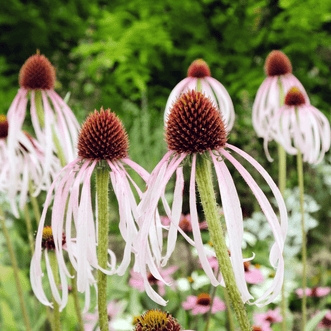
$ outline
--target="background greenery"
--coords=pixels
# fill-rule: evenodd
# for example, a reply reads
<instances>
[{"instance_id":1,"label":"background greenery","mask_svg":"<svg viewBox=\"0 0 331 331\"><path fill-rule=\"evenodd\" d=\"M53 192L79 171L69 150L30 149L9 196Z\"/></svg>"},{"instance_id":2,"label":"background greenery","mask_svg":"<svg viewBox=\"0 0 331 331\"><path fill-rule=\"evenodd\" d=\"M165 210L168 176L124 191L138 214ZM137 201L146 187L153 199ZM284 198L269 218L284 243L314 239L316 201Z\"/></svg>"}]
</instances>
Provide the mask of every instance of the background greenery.
<instances>
[{"instance_id":1,"label":"background greenery","mask_svg":"<svg viewBox=\"0 0 331 331\"><path fill-rule=\"evenodd\" d=\"M254 157L277 179L277 162L269 163L264 156L261 140L257 138L252 126L251 109L258 88L264 79L264 61L269 52L275 49L284 51L292 62L294 74L305 87L313 105L322 111L330 121L331 87L330 75L331 61L331 2L323 0L264 0L260 1L252 0L165 0L161 1L143 0L112 1L90 0L37 0L33 1L9 0L2 4L0 15L0 113L6 113L18 89L18 73L25 60L39 49L41 53L48 57L57 70L57 91L63 98L68 91L72 93L69 103L81 124L88 113L101 107L110 108L118 114L123 121L130 138L130 157L151 172L166 150L163 138L163 112L168 96L175 85L185 77L188 67L193 60L201 57L209 64L212 76L220 81L227 89L232 98L236 113L235 125L229 137L229 142L243 149ZM305 165L305 176L306 192L317 200L321 208L313 214L318 221L318 226L308 234L309 258L312 263L323 263L323 270L330 272L331 267L317 248L324 247L326 252L330 250L330 213L331 185L328 181L331 161L329 151L322 166L316 167ZM237 173L233 172L239 192L246 217L251 216L256 206L251 194ZM288 187L293 188L297 185L295 158L288 156ZM22 242L16 240L16 249L20 252L24 251ZM271 143L270 152L276 157L276 148ZM14 224L18 233L23 231L19 228L21 223ZM28 260L21 262L23 269L29 264ZM323 271L317 270L312 276L318 275ZM257 182L265 185L257 175Z\"/></svg>"}]
</instances>

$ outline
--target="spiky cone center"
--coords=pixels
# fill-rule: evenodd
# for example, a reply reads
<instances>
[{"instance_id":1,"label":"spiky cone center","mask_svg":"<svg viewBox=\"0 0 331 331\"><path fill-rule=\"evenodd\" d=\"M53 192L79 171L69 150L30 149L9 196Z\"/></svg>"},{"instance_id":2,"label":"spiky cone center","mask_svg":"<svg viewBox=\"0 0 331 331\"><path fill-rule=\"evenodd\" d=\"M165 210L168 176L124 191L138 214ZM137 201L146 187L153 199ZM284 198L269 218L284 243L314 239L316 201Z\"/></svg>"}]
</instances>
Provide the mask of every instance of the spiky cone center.
<instances>
[{"instance_id":1,"label":"spiky cone center","mask_svg":"<svg viewBox=\"0 0 331 331\"><path fill-rule=\"evenodd\" d=\"M192 90L183 94L177 99L172 108L169 115L166 128L166 140L169 149L178 153L203 153L208 150L218 149L225 146L227 139L227 134L224 123L219 112L210 100L203 93Z\"/></svg>"},{"instance_id":2,"label":"spiky cone center","mask_svg":"<svg viewBox=\"0 0 331 331\"><path fill-rule=\"evenodd\" d=\"M285 105L292 106L299 106L305 104L305 99L301 91L296 87L292 87L287 93L285 97Z\"/></svg>"},{"instance_id":3,"label":"spiky cone center","mask_svg":"<svg viewBox=\"0 0 331 331\"><path fill-rule=\"evenodd\" d=\"M289 59L283 52L277 50L273 50L268 56L265 63L265 70L267 75L270 76L279 76L284 75L290 73L292 73L292 67L291 63Z\"/></svg>"},{"instance_id":4,"label":"spiky cone center","mask_svg":"<svg viewBox=\"0 0 331 331\"><path fill-rule=\"evenodd\" d=\"M199 305L205 306L209 306L211 303L211 298L209 294L207 293L202 293L198 295L196 303Z\"/></svg>"},{"instance_id":5,"label":"spiky cone center","mask_svg":"<svg viewBox=\"0 0 331 331\"><path fill-rule=\"evenodd\" d=\"M4 115L0 115L0 139L4 139L7 138L8 134L8 130L9 126L8 124L7 117Z\"/></svg>"},{"instance_id":6,"label":"spiky cone center","mask_svg":"<svg viewBox=\"0 0 331 331\"><path fill-rule=\"evenodd\" d=\"M179 331L182 329L180 325L175 318L172 317L169 313L154 309L148 311L144 314L139 317L135 318L134 322L136 323L134 331Z\"/></svg>"},{"instance_id":7,"label":"spiky cone center","mask_svg":"<svg viewBox=\"0 0 331 331\"><path fill-rule=\"evenodd\" d=\"M99 113L97 110L90 114L82 126L78 140L78 155L85 159L90 159L99 160L106 159L111 161L121 159L127 157L128 153L128 137L121 121L110 109L104 110L102 107Z\"/></svg>"},{"instance_id":8,"label":"spiky cone center","mask_svg":"<svg viewBox=\"0 0 331 331\"><path fill-rule=\"evenodd\" d=\"M20 71L19 76L19 83L21 87L30 90L49 90L54 88L56 77L55 69L47 58L44 55L36 54L27 59Z\"/></svg>"},{"instance_id":9,"label":"spiky cone center","mask_svg":"<svg viewBox=\"0 0 331 331\"><path fill-rule=\"evenodd\" d=\"M320 322L322 326L326 328L330 328L331 326L331 322L330 317L329 319L326 315L321 321L322 322Z\"/></svg>"},{"instance_id":10,"label":"spiky cone center","mask_svg":"<svg viewBox=\"0 0 331 331\"><path fill-rule=\"evenodd\" d=\"M47 227L44 227L42 235L42 248L47 249L55 250L55 245L53 236L52 232L52 228L49 226L45 226ZM62 235L62 247L66 242L66 237L64 233Z\"/></svg>"},{"instance_id":11,"label":"spiky cone center","mask_svg":"<svg viewBox=\"0 0 331 331\"><path fill-rule=\"evenodd\" d=\"M205 61L201 59L196 59L198 60L193 61L188 70L187 76L189 77L202 78L206 77L211 76L211 73L208 65Z\"/></svg>"}]
</instances>

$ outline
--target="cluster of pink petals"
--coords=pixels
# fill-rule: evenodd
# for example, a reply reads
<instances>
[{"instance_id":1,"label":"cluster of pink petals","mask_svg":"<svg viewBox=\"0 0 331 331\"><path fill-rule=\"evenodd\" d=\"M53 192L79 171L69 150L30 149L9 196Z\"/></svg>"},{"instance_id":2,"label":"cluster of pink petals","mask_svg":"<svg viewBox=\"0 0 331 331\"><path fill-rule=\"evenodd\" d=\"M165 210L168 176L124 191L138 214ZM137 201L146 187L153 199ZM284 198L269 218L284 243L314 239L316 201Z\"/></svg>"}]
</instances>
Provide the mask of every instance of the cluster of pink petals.
<instances>
[{"instance_id":1,"label":"cluster of pink petals","mask_svg":"<svg viewBox=\"0 0 331 331\"><path fill-rule=\"evenodd\" d=\"M96 268L109 275L116 274L123 275L130 264L132 253L137 254L138 250L132 246L136 241L137 232L141 224L137 224L137 204L130 186L130 182L134 185L140 196L142 193L126 171L123 164L127 165L137 172L146 181L148 177L148 173L138 165L127 158L115 161L106 160L110 170L110 180L118 202L120 215L119 228L122 236L126 244L123 259L120 265L116 269L116 257L113 251L108 250L110 259L108 263L109 269L105 270L99 266L97 258L97 223L94 216L91 195L91 176L99 161L95 160L78 158L63 168L56 177L49 190L47 195L36 238L36 245L30 268L30 276L33 290L38 299L45 305L51 305L44 292L42 282L43 273L41 266L42 249L41 245L43 229L54 191L55 195L51 215L51 224L55 247L55 251L58 264L62 289L67 289L67 282L66 277L72 277L66 266L63 254L62 239L63 231L66 237L66 250L70 261L77 273L77 288L79 292L87 292L91 284L90 271ZM57 291L51 270L47 270L53 296L62 308L67 304L67 294L63 292L62 299ZM156 240L162 237L162 231L159 236L155 234L156 229L151 226L150 230ZM86 299L89 303L89 292ZM45 256L47 264L47 255L45 250ZM72 243L75 236L75 245ZM150 250L146 250L151 255Z\"/></svg>"},{"instance_id":2,"label":"cluster of pink petals","mask_svg":"<svg viewBox=\"0 0 331 331\"><path fill-rule=\"evenodd\" d=\"M189 296L188 296L186 301L182 303L182 307L186 310L192 310L192 314L194 315L207 313L208 312L210 308L210 304L208 305L203 305L198 303L198 297L191 295ZM215 296L215 297L212 304L212 311L211 309L212 314L214 314L219 311L222 311L226 310L226 306L224 303L219 297Z\"/></svg>"},{"instance_id":3,"label":"cluster of pink petals","mask_svg":"<svg viewBox=\"0 0 331 331\"><path fill-rule=\"evenodd\" d=\"M282 315L280 313L280 308L277 308L274 310L269 309L266 313L258 313L254 314L254 320L255 324L259 326L269 324L270 327L270 324L281 322L283 319Z\"/></svg>"},{"instance_id":4,"label":"cluster of pink petals","mask_svg":"<svg viewBox=\"0 0 331 331\"><path fill-rule=\"evenodd\" d=\"M198 90L198 81L202 85L200 91L213 102L217 109L219 110L226 125L228 133L232 128L234 124L235 114L233 104L230 96L227 91L221 83L217 80L209 76L207 76L202 78L188 77L179 82L172 91L167 101L166 108L165 106L164 121L166 122L173 104L181 94L191 90Z\"/></svg>"},{"instance_id":5,"label":"cluster of pink petals","mask_svg":"<svg viewBox=\"0 0 331 331\"><path fill-rule=\"evenodd\" d=\"M289 154L296 155L298 150L300 150L303 156L303 160L312 163L319 163L323 158L326 152L329 150L331 141L330 125L325 115L309 103L306 99L306 103L298 106L292 106L284 105L270 118L270 122L267 130L264 136L264 144L266 152L268 158L272 160L267 150L268 141L273 140L277 141L285 150Z\"/></svg>"},{"instance_id":6,"label":"cluster of pink petals","mask_svg":"<svg viewBox=\"0 0 331 331\"><path fill-rule=\"evenodd\" d=\"M32 186L32 194L36 196L43 190L48 190L54 177L61 167L58 159L53 155L51 155L51 163L47 171L45 168L45 155L40 144L36 139L29 137L21 130L17 130L15 121L11 118L8 119L9 128L7 140L0 139L0 192L6 192L9 199L12 211L15 217L19 218L19 214L16 201L17 196L19 196L19 202L18 206L21 211L26 204L29 191L29 186Z\"/></svg>"},{"instance_id":7,"label":"cluster of pink petals","mask_svg":"<svg viewBox=\"0 0 331 331\"><path fill-rule=\"evenodd\" d=\"M331 289L330 287L317 287L313 288L305 288L305 292L306 296L311 297L320 297L328 295L330 293ZM301 288L297 289L295 292L301 299L303 296L303 289Z\"/></svg>"},{"instance_id":8,"label":"cluster of pink petals","mask_svg":"<svg viewBox=\"0 0 331 331\"><path fill-rule=\"evenodd\" d=\"M244 269L245 273L245 279L247 283L252 284L258 284L264 282L264 277L261 271L257 268L251 265L250 265L248 269L249 270ZM212 269L214 269L216 273L217 272L219 267L218 262L216 257L208 257L208 261ZM243 261L245 262L252 259L244 259Z\"/></svg>"},{"instance_id":9,"label":"cluster of pink petals","mask_svg":"<svg viewBox=\"0 0 331 331\"><path fill-rule=\"evenodd\" d=\"M152 173L147 183L148 189L143 195L139 208L141 217L144 221L140 230L137 243L140 253L138 257L139 269L144 279L144 283L147 294L156 302L162 305L167 303L151 288L147 278L146 263L152 261L154 265L154 271L161 263L163 267L167 262L175 247L178 230L192 246L196 247L202 267L214 286L221 284L216 278L206 256L216 255L204 247L199 227L196 202L196 186L195 182L196 154L192 154L192 162L189 195L193 240L185 234L179 226L182 207L184 182L182 162L188 155L186 153L178 154L173 151L168 151ZM279 293L281 289L284 275L284 260L282 255L287 229L287 213L284 201L279 190L267 172L249 155L232 145L226 144L226 148L237 153L249 162L261 174L268 184L276 199L279 208L280 222L265 195L249 173L226 149L222 148L216 151L217 157L211 150L209 153L216 172L227 230L229 238L229 249L231 253L231 260L237 285L242 297L243 302L248 302L253 298L249 292L246 284L241 244L243 237L243 217L239 199L232 177L225 163L225 159L233 164L242 176L255 195L261 207L272 230L275 240L270 253L270 263L276 269L275 276L270 286L262 296L253 303L260 306L270 303ZM161 251L157 252L152 260L145 250L149 245L149 229L154 223L159 199L162 199L165 210L171 222L168 234L168 244L166 254L162 259ZM172 209L168 205L163 196L166 186L175 171L176 179ZM155 273L149 268L154 277L159 279L160 275Z\"/></svg>"},{"instance_id":10,"label":"cluster of pink petals","mask_svg":"<svg viewBox=\"0 0 331 331\"><path fill-rule=\"evenodd\" d=\"M331 312L329 309L326 314L323 318L319 323L317 327L323 329L331 329Z\"/></svg>"},{"instance_id":11,"label":"cluster of pink petals","mask_svg":"<svg viewBox=\"0 0 331 331\"><path fill-rule=\"evenodd\" d=\"M44 123L41 123L37 112L36 99L36 94L34 90L30 91L23 88L20 88L10 107L8 114L8 120L15 124L8 137L8 141L15 141L18 133L22 128L23 123L25 119L28 103L28 96L30 93L30 111L32 123L36 137L42 148L45 154L44 167L46 177L51 166L52 162L53 154L57 154L57 149L54 140L54 135L58 139L67 163L72 162L76 157L77 153L74 147L77 143L78 134L80 127L76 118L71 110L61 97L52 89L40 91L42 96L43 118Z\"/></svg>"},{"instance_id":12,"label":"cluster of pink petals","mask_svg":"<svg viewBox=\"0 0 331 331\"><path fill-rule=\"evenodd\" d=\"M109 331L118 331L116 330L115 330L113 325L114 321L118 315L120 315L124 312L124 308L123 304L114 300L111 300L107 306L107 310L109 323L108 328L109 326ZM87 313L84 317L84 331L88 331L101 330L98 328L96 329L95 327L99 319L99 314L97 309L94 314Z\"/></svg>"},{"instance_id":13,"label":"cluster of pink petals","mask_svg":"<svg viewBox=\"0 0 331 331\"><path fill-rule=\"evenodd\" d=\"M289 73L288 74L279 76L268 76L263 82L259 88L253 105L253 111L252 116L253 126L256 132L259 137L265 137L273 117L278 111L280 107L284 104L284 98L286 94L290 88L295 86L299 88L303 95L307 103L309 103L309 99L307 94L304 88L298 79L297 79L293 74Z\"/></svg>"},{"instance_id":14,"label":"cluster of pink petals","mask_svg":"<svg viewBox=\"0 0 331 331\"><path fill-rule=\"evenodd\" d=\"M129 281L129 285L139 290L140 292L144 292L145 290L144 282L143 278L140 273L135 272L131 269L130 272L131 277ZM160 274L166 283L171 284L172 289L175 289L175 284L173 279L171 276L178 268L177 266L173 266L163 270L160 270ZM165 283L159 280L156 280L156 284L158 285L158 289L161 296L165 295L166 291L165 290Z\"/></svg>"},{"instance_id":15,"label":"cluster of pink petals","mask_svg":"<svg viewBox=\"0 0 331 331\"><path fill-rule=\"evenodd\" d=\"M179 223L179 227L180 227L184 230L182 225L181 227L181 225L184 220L185 223L185 231L188 232L192 232L192 227L191 218L190 214L184 215L185 214L181 214ZM171 224L171 221L168 217L164 216L160 218L163 225L168 226ZM199 228L202 229L207 229L208 227L207 222L205 221L201 222L199 222Z\"/></svg>"}]
</instances>

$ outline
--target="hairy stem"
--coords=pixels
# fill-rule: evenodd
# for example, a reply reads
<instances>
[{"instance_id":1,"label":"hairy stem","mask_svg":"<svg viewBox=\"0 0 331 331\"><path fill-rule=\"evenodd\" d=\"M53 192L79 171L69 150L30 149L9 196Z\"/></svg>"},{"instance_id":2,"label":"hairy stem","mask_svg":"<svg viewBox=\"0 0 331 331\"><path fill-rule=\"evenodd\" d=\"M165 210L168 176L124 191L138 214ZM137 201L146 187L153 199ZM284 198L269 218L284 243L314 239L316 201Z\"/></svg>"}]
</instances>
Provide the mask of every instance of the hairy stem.
<instances>
[{"instance_id":1,"label":"hairy stem","mask_svg":"<svg viewBox=\"0 0 331 331\"><path fill-rule=\"evenodd\" d=\"M217 210L217 206L212 182L211 169L210 171L209 161L200 157L197 157L196 178L198 188L210 235L222 275L224 279L234 311L242 331L252 331L248 318L241 296L236 284L233 270L229 256L220 220L220 216Z\"/></svg>"},{"instance_id":2,"label":"hairy stem","mask_svg":"<svg viewBox=\"0 0 331 331\"><path fill-rule=\"evenodd\" d=\"M96 170L96 188L97 192L98 214L98 262L100 266L105 269L107 268L108 246L108 235L109 221L108 198L108 193L109 173L105 167L99 166ZM107 290L107 275L100 270L98 270L98 299L99 321L101 331L109 330L108 316L107 311L107 300L106 296Z\"/></svg>"}]
</instances>

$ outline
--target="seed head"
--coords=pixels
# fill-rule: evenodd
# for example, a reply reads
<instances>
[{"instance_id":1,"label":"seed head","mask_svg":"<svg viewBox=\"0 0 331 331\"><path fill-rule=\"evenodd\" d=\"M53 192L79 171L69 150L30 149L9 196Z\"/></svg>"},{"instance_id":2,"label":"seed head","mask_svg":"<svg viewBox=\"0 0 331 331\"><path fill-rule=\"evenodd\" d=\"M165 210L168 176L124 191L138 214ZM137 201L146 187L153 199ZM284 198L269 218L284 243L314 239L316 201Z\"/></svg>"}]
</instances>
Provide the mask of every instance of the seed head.
<instances>
[{"instance_id":1,"label":"seed head","mask_svg":"<svg viewBox=\"0 0 331 331\"><path fill-rule=\"evenodd\" d=\"M97 110L90 114L82 126L78 140L78 155L85 159L106 159L111 161L121 159L126 157L128 153L128 139L127 134L120 119L108 108L105 112L102 107L99 113Z\"/></svg>"},{"instance_id":2,"label":"seed head","mask_svg":"<svg viewBox=\"0 0 331 331\"><path fill-rule=\"evenodd\" d=\"M284 75L290 73L292 73L292 67L291 63L289 59L283 52L277 50L273 50L268 56L265 63L265 70L267 75L270 76L277 76Z\"/></svg>"},{"instance_id":3,"label":"seed head","mask_svg":"<svg viewBox=\"0 0 331 331\"><path fill-rule=\"evenodd\" d=\"M296 87L292 87L288 92L286 95L285 100L285 104L289 106L299 106L303 104L305 104L305 99L301 91Z\"/></svg>"},{"instance_id":4,"label":"seed head","mask_svg":"<svg viewBox=\"0 0 331 331\"><path fill-rule=\"evenodd\" d=\"M253 331L262 331L262 328L259 326L257 326L253 325L252 328Z\"/></svg>"},{"instance_id":5,"label":"seed head","mask_svg":"<svg viewBox=\"0 0 331 331\"><path fill-rule=\"evenodd\" d=\"M9 128L7 118L5 115L0 115L0 139L4 139L7 138L8 134L8 126Z\"/></svg>"},{"instance_id":6,"label":"seed head","mask_svg":"<svg viewBox=\"0 0 331 331\"><path fill-rule=\"evenodd\" d=\"M44 226L42 237L42 248L49 249L55 249L55 245L53 236L52 232L52 228L50 226L46 226L45 228ZM66 242L66 237L64 233L62 235L62 247Z\"/></svg>"},{"instance_id":7,"label":"seed head","mask_svg":"<svg viewBox=\"0 0 331 331\"><path fill-rule=\"evenodd\" d=\"M46 90L53 89L54 87L56 77L55 73L55 69L47 58L44 55L36 54L27 59L20 71L19 76L19 83L21 87L30 90Z\"/></svg>"},{"instance_id":8,"label":"seed head","mask_svg":"<svg viewBox=\"0 0 331 331\"><path fill-rule=\"evenodd\" d=\"M197 298L197 302L196 303L200 305L206 306L210 305L211 301L211 298L209 294L205 293L200 293L202 294L199 294Z\"/></svg>"},{"instance_id":9,"label":"seed head","mask_svg":"<svg viewBox=\"0 0 331 331\"><path fill-rule=\"evenodd\" d=\"M205 61L201 59L197 59L190 65L187 76L189 77L202 78L207 76L211 76L210 70L209 67Z\"/></svg>"},{"instance_id":10,"label":"seed head","mask_svg":"<svg viewBox=\"0 0 331 331\"><path fill-rule=\"evenodd\" d=\"M243 262L244 266L244 271L247 272L249 271L249 268L251 264L249 261L245 261L247 262Z\"/></svg>"},{"instance_id":11,"label":"seed head","mask_svg":"<svg viewBox=\"0 0 331 331\"><path fill-rule=\"evenodd\" d=\"M170 112L166 128L166 140L169 149L181 153L202 153L208 150L212 150L224 147L227 139L227 133L219 112L213 104L204 94L193 90L181 95L174 104Z\"/></svg>"},{"instance_id":12,"label":"seed head","mask_svg":"<svg viewBox=\"0 0 331 331\"><path fill-rule=\"evenodd\" d=\"M134 331L179 331L182 329L180 325L175 318L172 317L169 313L154 309L148 311L144 314L134 319L134 323L136 323Z\"/></svg>"}]
</instances>

